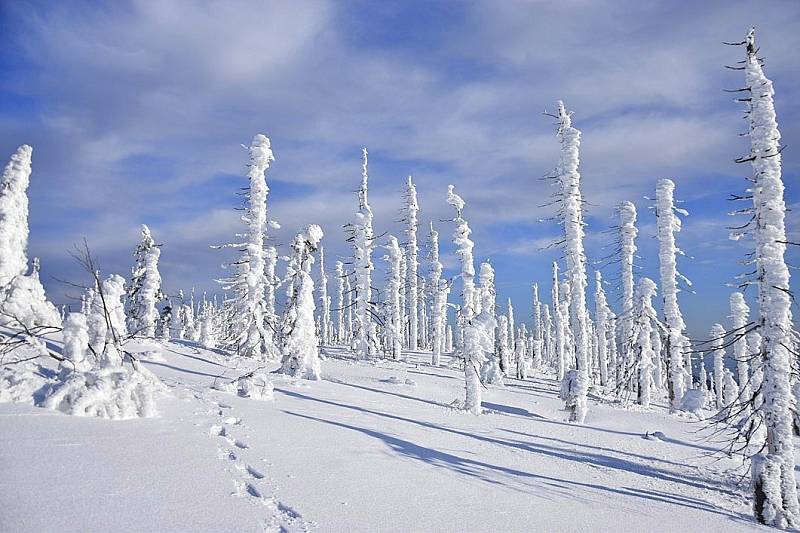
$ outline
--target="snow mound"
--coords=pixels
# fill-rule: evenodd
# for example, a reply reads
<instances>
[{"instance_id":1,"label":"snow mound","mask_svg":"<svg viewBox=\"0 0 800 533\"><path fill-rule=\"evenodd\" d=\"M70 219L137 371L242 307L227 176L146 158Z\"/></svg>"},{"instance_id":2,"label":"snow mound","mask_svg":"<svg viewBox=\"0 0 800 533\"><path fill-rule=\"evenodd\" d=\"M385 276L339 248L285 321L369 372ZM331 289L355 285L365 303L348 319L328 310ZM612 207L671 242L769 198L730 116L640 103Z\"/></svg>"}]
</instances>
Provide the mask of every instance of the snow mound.
<instances>
[{"instance_id":1,"label":"snow mound","mask_svg":"<svg viewBox=\"0 0 800 533\"><path fill-rule=\"evenodd\" d=\"M167 389L154 374L145 368L109 367L83 372L74 372L64 368L57 375L37 365L15 368L6 368L0 371L0 402L16 402L27 403L77 416L123 419L153 417L157 415L156 400Z\"/></svg>"},{"instance_id":2,"label":"snow mound","mask_svg":"<svg viewBox=\"0 0 800 533\"><path fill-rule=\"evenodd\" d=\"M645 433L642 437L643 439L652 441L656 441L660 442L665 440L666 438L663 432L659 431L649 432Z\"/></svg>"},{"instance_id":3,"label":"snow mound","mask_svg":"<svg viewBox=\"0 0 800 533\"><path fill-rule=\"evenodd\" d=\"M700 389L690 389L685 392L680 405L680 410L697 414L705 407L707 401L706 392Z\"/></svg>"},{"instance_id":4,"label":"snow mound","mask_svg":"<svg viewBox=\"0 0 800 533\"><path fill-rule=\"evenodd\" d=\"M259 372L246 377L243 377L238 380L238 392L239 396L249 398L261 400L274 400L274 387L271 381L267 378L266 374Z\"/></svg>"},{"instance_id":5,"label":"snow mound","mask_svg":"<svg viewBox=\"0 0 800 533\"><path fill-rule=\"evenodd\" d=\"M385 383L390 384L399 385L416 386L417 384L415 381L407 378L403 379L396 376L392 376L385 379L380 380L381 383Z\"/></svg>"}]
</instances>

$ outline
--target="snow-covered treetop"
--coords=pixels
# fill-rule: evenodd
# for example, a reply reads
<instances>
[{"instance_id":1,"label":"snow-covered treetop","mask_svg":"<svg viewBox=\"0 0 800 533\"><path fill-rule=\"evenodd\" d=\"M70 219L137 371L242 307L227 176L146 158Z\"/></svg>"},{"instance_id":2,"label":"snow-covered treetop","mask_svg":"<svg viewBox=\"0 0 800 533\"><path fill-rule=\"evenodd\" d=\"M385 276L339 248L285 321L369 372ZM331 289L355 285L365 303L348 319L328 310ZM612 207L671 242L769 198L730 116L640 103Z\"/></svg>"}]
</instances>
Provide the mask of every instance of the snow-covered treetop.
<instances>
[{"instance_id":1,"label":"snow-covered treetop","mask_svg":"<svg viewBox=\"0 0 800 533\"><path fill-rule=\"evenodd\" d=\"M466 204L463 200L459 195L454 192L454 185L448 185L447 203L455 207L457 213L457 217L460 217L461 212Z\"/></svg>"},{"instance_id":2,"label":"snow-covered treetop","mask_svg":"<svg viewBox=\"0 0 800 533\"><path fill-rule=\"evenodd\" d=\"M315 224L309 224L304 230L301 234L306 241L310 244L312 248L317 248L323 237L323 232L320 226Z\"/></svg>"},{"instance_id":3,"label":"snow-covered treetop","mask_svg":"<svg viewBox=\"0 0 800 533\"><path fill-rule=\"evenodd\" d=\"M362 177L361 186L358 193L359 201L359 207L361 210L365 209L369 209L368 202L368 151L366 147L362 147Z\"/></svg>"},{"instance_id":4,"label":"snow-covered treetop","mask_svg":"<svg viewBox=\"0 0 800 533\"><path fill-rule=\"evenodd\" d=\"M741 292L733 292L730 296L731 319L733 319L735 327L741 327L746 322L750 309L745 301L744 296ZM740 320L742 324L736 325Z\"/></svg>"},{"instance_id":5,"label":"snow-covered treetop","mask_svg":"<svg viewBox=\"0 0 800 533\"><path fill-rule=\"evenodd\" d=\"M275 160L271 145L269 138L262 134L256 134L253 139L249 148L250 154L250 163L253 168L250 173L257 172L259 176L264 173L269 166L270 162Z\"/></svg>"},{"instance_id":6,"label":"snow-covered treetop","mask_svg":"<svg viewBox=\"0 0 800 533\"><path fill-rule=\"evenodd\" d=\"M31 171L31 164L32 148L28 145L21 145L11 157L4 170L0 187L0 285L6 283L15 276L24 274L27 270L28 212L28 203L27 192Z\"/></svg>"}]
</instances>

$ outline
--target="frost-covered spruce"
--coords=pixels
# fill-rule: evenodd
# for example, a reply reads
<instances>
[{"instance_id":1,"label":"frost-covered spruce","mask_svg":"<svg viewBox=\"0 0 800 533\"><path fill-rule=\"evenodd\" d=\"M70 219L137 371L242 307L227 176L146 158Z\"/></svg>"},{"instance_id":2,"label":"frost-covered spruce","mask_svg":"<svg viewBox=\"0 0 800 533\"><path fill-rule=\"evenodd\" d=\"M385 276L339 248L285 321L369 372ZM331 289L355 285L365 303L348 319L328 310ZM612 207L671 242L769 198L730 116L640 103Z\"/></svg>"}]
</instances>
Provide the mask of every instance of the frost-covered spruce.
<instances>
[{"instance_id":1,"label":"frost-covered spruce","mask_svg":"<svg viewBox=\"0 0 800 533\"><path fill-rule=\"evenodd\" d=\"M276 267L278 258L277 249L273 246L265 246L265 306L264 312L267 331L274 332L277 328L276 299L276 291L278 283L276 272Z\"/></svg>"},{"instance_id":2,"label":"frost-covered spruce","mask_svg":"<svg viewBox=\"0 0 800 533\"><path fill-rule=\"evenodd\" d=\"M404 210L405 220L407 224L406 233L407 238L406 253L406 274L407 296L406 302L409 313L409 349L417 351L419 336L418 295L418 248L417 239L419 206L418 206L416 189L410 175L407 181L405 196L406 203Z\"/></svg>"},{"instance_id":3,"label":"frost-covered spruce","mask_svg":"<svg viewBox=\"0 0 800 533\"><path fill-rule=\"evenodd\" d=\"M281 348L282 356L280 372L293 377L315 380L321 379L318 342L315 329L314 314L314 283L310 273L314 259L312 254L318 247L323 235L319 225L309 225L304 231L296 236L292 246L292 254L287 273L291 280L288 286L287 307L283 322L282 332L284 341Z\"/></svg>"},{"instance_id":4,"label":"frost-covered spruce","mask_svg":"<svg viewBox=\"0 0 800 533\"><path fill-rule=\"evenodd\" d=\"M335 265L336 278L337 282L337 303L336 314L335 337L338 344L342 344L346 341L345 328L345 277L343 264L341 261L337 261Z\"/></svg>"},{"instance_id":5,"label":"frost-covered spruce","mask_svg":"<svg viewBox=\"0 0 800 533\"><path fill-rule=\"evenodd\" d=\"M496 305L495 272L493 268L489 262L483 262L480 267L480 282L481 314L486 315L491 323L496 323ZM486 352L486 359L481 369L481 378L484 383L497 384L503 384L503 374L501 368L499 356L494 349L495 345L495 328L491 327L487 332L491 348Z\"/></svg>"},{"instance_id":6,"label":"frost-covered spruce","mask_svg":"<svg viewBox=\"0 0 800 533\"><path fill-rule=\"evenodd\" d=\"M27 190L32 169L31 164L32 148L28 145L22 145L16 150L5 167L0 185L0 286L6 285L16 276L24 275L28 268L27 249L29 231L28 222L28 203Z\"/></svg>"},{"instance_id":7,"label":"frost-covered spruce","mask_svg":"<svg viewBox=\"0 0 800 533\"><path fill-rule=\"evenodd\" d=\"M596 270L595 275L596 286L595 299L596 332L597 340L598 363L600 378L600 384L605 387L608 383L608 340L607 336L608 328L608 305L605 293L602 284L602 276L600 272Z\"/></svg>"},{"instance_id":8,"label":"frost-covered spruce","mask_svg":"<svg viewBox=\"0 0 800 533\"><path fill-rule=\"evenodd\" d=\"M669 394L672 408L677 409L687 388L691 388L691 362L687 336L683 333L686 328L678 302L678 278L689 281L677 271L676 256L681 252L675 242L675 233L681 231L681 221L677 213L686 215L686 211L675 207L674 202L674 181L667 179L658 180L656 192L656 212L658 229L660 278L664 305L664 316L667 329L666 346L669 363Z\"/></svg>"},{"instance_id":9,"label":"frost-covered spruce","mask_svg":"<svg viewBox=\"0 0 800 533\"><path fill-rule=\"evenodd\" d=\"M662 359L663 345L661 333L660 329L657 327L652 329L651 336L651 342L654 355L653 366L653 383L656 388L663 388L663 363Z\"/></svg>"},{"instance_id":10,"label":"frost-covered spruce","mask_svg":"<svg viewBox=\"0 0 800 533\"><path fill-rule=\"evenodd\" d=\"M241 217L247 228L241 236L244 241L224 246L243 250L242 254L234 264L236 271L234 277L222 281L223 289L233 291L231 315L233 321L230 325L232 335L226 344L240 356L249 357L271 357L275 350L272 331L265 326L266 312L266 303L265 299L267 282L266 269L266 260L267 256L264 245L265 236L270 225L267 216L267 198L269 191L265 177L265 173L274 157L269 139L261 134L256 134L253 139L249 148L249 193L245 214Z\"/></svg>"},{"instance_id":11,"label":"frost-covered spruce","mask_svg":"<svg viewBox=\"0 0 800 533\"><path fill-rule=\"evenodd\" d=\"M715 394L715 405L717 409L722 409L724 405L723 389L724 373L725 368L724 364L725 350L724 346L726 333L724 328L721 324L715 323L712 327L709 334L710 338L711 351L713 358L713 379Z\"/></svg>"},{"instance_id":12,"label":"frost-covered spruce","mask_svg":"<svg viewBox=\"0 0 800 533\"><path fill-rule=\"evenodd\" d=\"M635 306L634 297L634 281L633 270L635 253L637 249L635 242L638 231L635 225L637 215L635 205L627 201L620 204L618 208L619 216L619 236L622 294L622 311L620 315L621 337L620 342L621 352L626 365L630 367L633 363L632 345L637 340L633 338L633 310Z\"/></svg>"},{"instance_id":13,"label":"frost-covered spruce","mask_svg":"<svg viewBox=\"0 0 800 533\"><path fill-rule=\"evenodd\" d=\"M384 257L388 264L388 278L386 286L386 323L385 327L386 331L387 348L392 358L399 359L402 355L402 327L400 309L400 294L402 290L401 281L401 261L402 251L395 236L389 236L385 248L388 253Z\"/></svg>"},{"instance_id":14,"label":"frost-covered spruce","mask_svg":"<svg viewBox=\"0 0 800 533\"><path fill-rule=\"evenodd\" d=\"M561 294L560 296L559 268L557 262L553 262L552 269L552 290L553 316L554 338L554 357L558 380L563 380L565 373L565 352L564 323L565 319L562 313Z\"/></svg>"},{"instance_id":15,"label":"frost-covered spruce","mask_svg":"<svg viewBox=\"0 0 800 533\"><path fill-rule=\"evenodd\" d=\"M571 117L560 100L558 106L559 127L558 133L561 149L557 172L561 185L562 213L565 236L565 251L567 266L566 276L569 282L571 291L570 318L574 340L577 377L571 390L572 396L566 401L571 411L571 420L583 424L588 410L587 396L589 384L589 342L588 313L586 305L586 289L587 285L586 260L583 243L585 233L582 208L583 201L580 188L579 159L580 131L573 127Z\"/></svg>"},{"instance_id":16,"label":"frost-covered spruce","mask_svg":"<svg viewBox=\"0 0 800 533\"><path fill-rule=\"evenodd\" d=\"M544 345L544 357L548 364L552 366L553 360L553 326L549 306L544 304L543 309L543 319L542 319L544 335L543 339Z\"/></svg>"},{"instance_id":17,"label":"frost-covered spruce","mask_svg":"<svg viewBox=\"0 0 800 533\"><path fill-rule=\"evenodd\" d=\"M373 269L372 256L374 235L373 230L373 215L368 200L368 149L362 148L362 176L361 185L358 193L359 207L355 215L353 223L353 236L355 285L355 322L354 326L355 344L358 355L362 358L368 358L370 354L370 347L374 337L374 326L370 310L372 289L371 284L371 274Z\"/></svg>"},{"instance_id":18,"label":"frost-covered spruce","mask_svg":"<svg viewBox=\"0 0 800 533\"><path fill-rule=\"evenodd\" d=\"M418 281L418 312L419 338L418 349L423 350L427 349L429 346L429 329L427 309L427 290L425 278L421 276Z\"/></svg>"},{"instance_id":19,"label":"frost-covered spruce","mask_svg":"<svg viewBox=\"0 0 800 533\"><path fill-rule=\"evenodd\" d=\"M447 281L442 279L443 266L439 258L439 236L431 221L429 238L431 271L430 278L430 286L433 293L432 311L431 315L433 343L432 350L432 365L437 367L440 363L441 353L448 351L446 347L447 313L447 301L449 290Z\"/></svg>"},{"instance_id":20,"label":"frost-covered spruce","mask_svg":"<svg viewBox=\"0 0 800 533\"><path fill-rule=\"evenodd\" d=\"M151 338L155 336L157 323L159 319L159 312L155 305L165 297L161 288L161 276L158 268L158 264L161 252L160 245L156 244L147 225L142 225L141 232L141 239L134 253L135 261L127 294L128 302L128 329L133 335Z\"/></svg>"},{"instance_id":21,"label":"frost-covered spruce","mask_svg":"<svg viewBox=\"0 0 800 533\"><path fill-rule=\"evenodd\" d=\"M750 416L750 408L749 401L752 395L750 385L750 377L748 345L746 333L746 329L750 310L744 299L744 295L740 292L733 292L730 297L730 304L732 328L732 334L734 335L733 350L733 356L736 361L739 387L739 392L744 402L742 416L746 419Z\"/></svg>"},{"instance_id":22,"label":"frost-covered spruce","mask_svg":"<svg viewBox=\"0 0 800 533\"><path fill-rule=\"evenodd\" d=\"M467 222L463 217L463 210L465 203L462 198L455 193L453 186L449 184L447 202L455 208L456 215L454 219L456 226L453 239L461 264L461 277L463 286L461 315L464 324L462 354L465 372L465 399L463 409L477 414L481 411L482 385L479 375L480 368L486 359L486 353L493 349L490 333L496 326L494 319L486 312L476 316L474 310L476 299L476 291L474 281L475 274L473 254L474 243L470 238L471 230Z\"/></svg>"},{"instance_id":23,"label":"frost-covered spruce","mask_svg":"<svg viewBox=\"0 0 800 533\"><path fill-rule=\"evenodd\" d=\"M541 304L539 297L538 283L533 283L532 288L532 303L533 325L532 338L533 336L533 364L534 368L539 368L542 363L543 339L541 312Z\"/></svg>"},{"instance_id":24,"label":"frost-covered spruce","mask_svg":"<svg viewBox=\"0 0 800 533\"><path fill-rule=\"evenodd\" d=\"M509 296L507 303L507 310L508 322L510 350L514 353L516 344L516 328L514 314L514 310L511 298Z\"/></svg>"},{"instance_id":25,"label":"frost-covered spruce","mask_svg":"<svg viewBox=\"0 0 800 533\"><path fill-rule=\"evenodd\" d=\"M529 367L528 360L528 356L529 352L528 347L528 334L526 325L523 322L516 333L517 338L516 343L515 357L516 375L517 379L527 379Z\"/></svg>"},{"instance_id":26,"label":"frost-covered spruce","mask_svg":"<svg viewBox=\"0 0 800 533\"><path fill-rule=\"evenodd\" d=\"M200 316L199 341L202 346L206 348L213 349L217 347L217 337L214 322L214 310L210 303L204 303Z\"/></svg>"},{"instance_id":27,"label":"frost-covered spruce","mask_svg":"<svg viewBox=\"0 0 800 533\"><path fill-rule=\"evenodd\" d=\"M795 400L792 394L792 366L794 357L789 349L793 346L790 283L790 274L785 261L786 241L784 186L782 178L780 137L774 105L774 91L772 83L764 74L755 43L755 30L751 29L744 43L746 47L745 71L749 125L750 155L740 161L751 161L754 183L753 189L755 257L758 289L759 327L763 340L762 350L763 358L763 403L761 407L766 425L766 453L753 462L753 484L755 496L755 515L760 522L779 527L800 527L800 510L794 473L793 416Z\"/></svg>"},{"instance_id":28,"label":"frost-covered spruce","mask_svg":"<svg viewBox=\"0 0 800 533\"><path fill-rule=\"evenodd\" d=\"M320 246L319 251L319 297L321 313L320 314L320 342L324 345L330 345L331 324L330 309L330 301L327 289L328 277L324 265L324 247Z\"/></svg>"},{"instance_id":29,"label":"frost-covered spruce","mask_svg":"<svg viewBox=\"0 0 800 533\"><path fill-rule=\"evenodd\" d=\"M635 338L634 352L638 354L638 403L645 407L649 407L651 399L651 384L653 369L653 364L655 356L652 344L652 325L657 316L651 300L656 296L656 285L651 279L644 277L638 281L635 299L633 331Z\"/></svg>"},{"instance_id":30,"label":"frost-covered spruce","mask_svg":"<svg viewBox=\"0 0 800 533\"><path fill-rule=\"evenodd\" d=\"M508 334L508 319L506 315L501 314L498 318L498 322L497 339L496 344L500 367L503 373L507 374L510 367L511 357Z\"/></svg>"},{"instance_id":31,"label":"frost-covered spruce","mask_svg":"<svg viewBox=\"0 0 800 533\"><path fill-rule=\"evenodd\" d=\"M353 318L353 289L350 280L349 274L345 274L345 294L346 300L345 311L345 337L342 342L351 345L351 348L354 339L353 330L354 319Z\"/></svg>"}]
</instances>

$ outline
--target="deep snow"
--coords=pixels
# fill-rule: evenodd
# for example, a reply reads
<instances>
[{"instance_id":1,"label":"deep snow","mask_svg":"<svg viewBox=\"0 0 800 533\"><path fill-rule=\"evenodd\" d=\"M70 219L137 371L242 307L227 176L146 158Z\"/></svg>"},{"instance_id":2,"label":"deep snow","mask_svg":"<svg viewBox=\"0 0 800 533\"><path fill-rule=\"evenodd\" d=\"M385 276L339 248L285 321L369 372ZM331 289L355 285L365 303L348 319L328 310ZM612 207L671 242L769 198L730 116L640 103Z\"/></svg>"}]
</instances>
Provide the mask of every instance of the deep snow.
<instances>
[{"instance_id":1,"label":"deep snow","mask_svg":"<svg viewBox=\"0 0 800 533\"><path fill-rule=\"evenodd\" d=\"M483 415L455 411L449 404L463 396L464 378L459 368L431 367L429 353L410 354L407 361L360 361L341 349L328 349L322 367L323 381L312 382L273 375L274 401L245 398L213 388L244 373L220 354L190 342L177 341L166 344L144 364L162 379L171 393L159 401L157 418L117 421L76 417L24 404L0 404L0 531L14 531L390 531L751 531L759 528L753 519L732 460L706 456L715 448L696 433L703 426L667 413L660 400L649 410L602 404L590 393L591 408L584 426L569 423L552 376L524 381L508 378L505 387L484 390Z\"/></svg>"}]
</instances>

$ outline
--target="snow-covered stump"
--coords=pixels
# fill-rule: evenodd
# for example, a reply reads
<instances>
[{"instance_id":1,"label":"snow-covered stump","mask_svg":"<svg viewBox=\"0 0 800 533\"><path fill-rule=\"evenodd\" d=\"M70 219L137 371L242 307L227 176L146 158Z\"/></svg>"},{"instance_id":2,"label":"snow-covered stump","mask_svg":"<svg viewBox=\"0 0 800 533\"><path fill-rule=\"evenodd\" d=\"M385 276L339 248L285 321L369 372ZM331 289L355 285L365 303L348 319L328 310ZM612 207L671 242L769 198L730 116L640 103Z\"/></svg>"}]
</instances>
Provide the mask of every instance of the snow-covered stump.
<instances>
[{"instance_id":1,"label":"snow-covered stump","mask_svg":"<svg viewBox=\"0 0 800 533\"><path fill-rule=\"evenodd\" d=\"M664 313L667 330L666 346L669 369L668 377L670 404L672 409L677 409L681 404L683 395L687 389L691 387L691 362L684 357L688 342L684 332L686 328L678 302L678 277L688 283L687 279L678 272L676 258L681 251L676 245L674 234L681 230L681 221L677 214L687 215L686 211L675 207L674 202L674 181L667 179L658 180L656 192L656 212L658 228L660 278L664 304Z\"/></svg>"},{"instance_id":2,"label":"snow-covered stump","mask_svg":"<svg viewBox=\"0 0 800 533\"><path fill-rule=\"evenodd\" d=\"M402 251L395 236L389 236L386 248L387 254L384 258L388 264L388 277L386 289L386 323L385 327L388 351L393 359L400 359L402 355L402 341L403 337L400 308L400 294L402 290L401 279Z\"/></svg>"},{"instance_id":3,"label":"snow-covered stump","mask_svg":"<svg viewBox=\"0 0 800 533\"><path fill-rule=\"evenodd\" d=\"M319 355L319 343L316 334L314 316L314 283L310 273L314 259L312 254L316 250L323 235L319 226L309 225L304 232L297 235L292 246L292 255L287 273L291 279L287 296L287 308L282 329L284 342L281 348L282 356L280 372L293 377L314 380L321 379Z\"/></svg>"},{"instance_id":4,"label":"snow-covered stump","mask_svg":"<svg viewBox=\"0 0 800 533\"><path fill-rule=\"evenodd\" d=\"M572 396L568 403L571 410L571 422L583 423L588 411L587 395L589 386L589 354L590 346L588 316L585 291L587 286L586 263L583 241L585 236L582 205L583 201L580 186L579 159L580 131L572 126L571 115L567 111L562 101L558 101L559 130L558 135L561 146L559 163L557 168L562 194L562 214L565 233L567 276L571 289L570 318L574 340L577 375L570 390Z\"/></svg>"},{"instance_id":5,"label":"snow-covered stump","mask_svg":"<svg viewBox=\"0 0 800 533\"><path fill-rule=\"evenodd\" d=\"M359 207L354 217L353 228L354 268L356 285L355 290L354 342L359 357L366 360L370 355L370 348L374 338L374 326L370 310L372 289L371 282L371 274L373 269L372 252L374 244L373 224L373 215L368 200L368 152L366 148L362 148L362 176L361 185L358 193Z\"/></svg>"}]
</instances>

